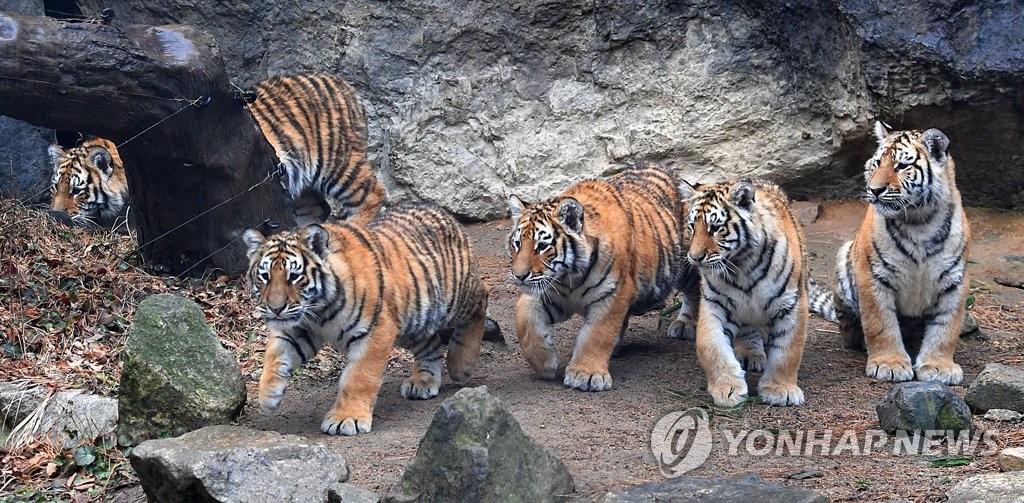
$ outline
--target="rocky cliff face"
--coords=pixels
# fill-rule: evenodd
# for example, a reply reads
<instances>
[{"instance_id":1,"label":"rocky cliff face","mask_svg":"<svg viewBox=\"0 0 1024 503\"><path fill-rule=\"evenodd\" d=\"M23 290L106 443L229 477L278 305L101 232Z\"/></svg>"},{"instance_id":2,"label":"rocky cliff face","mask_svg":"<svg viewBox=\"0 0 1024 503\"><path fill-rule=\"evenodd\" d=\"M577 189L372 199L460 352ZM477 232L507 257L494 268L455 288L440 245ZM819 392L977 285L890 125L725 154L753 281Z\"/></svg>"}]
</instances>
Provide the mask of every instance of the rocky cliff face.
<instances>
[{"instance_id":1,"label":"rocky cliff face","mask_svg":"<svg viewBox=\"0 0 1024 503\"><path fill-rule=\"evenodd\" d=\"M880 117L898 128L940 127L950 136L964 195L971 204L1024 205L1024 86L1019 85L1024 74L1023 5L990 1L967 6L951 1L877 3L861 0L775 2L511 1L496 3L465 0L388 2L346 1L196 3L190 0L128 0L117 5L115 23L194 23L215 35L236 83L244 87L270 75L315 71L340 73L358 88L370 116L373 160L395 196L434 200L462 217L481 219L505 215L505 195L512 191L531 201L557 194L572 182L613 172L640 158L659 160L690 181L760 175L782 182L794 196L856 196L863 162L871 154L870 123ZM110 2L82 0L82 12L93 15Z\"/></svg>"}]
</instances>

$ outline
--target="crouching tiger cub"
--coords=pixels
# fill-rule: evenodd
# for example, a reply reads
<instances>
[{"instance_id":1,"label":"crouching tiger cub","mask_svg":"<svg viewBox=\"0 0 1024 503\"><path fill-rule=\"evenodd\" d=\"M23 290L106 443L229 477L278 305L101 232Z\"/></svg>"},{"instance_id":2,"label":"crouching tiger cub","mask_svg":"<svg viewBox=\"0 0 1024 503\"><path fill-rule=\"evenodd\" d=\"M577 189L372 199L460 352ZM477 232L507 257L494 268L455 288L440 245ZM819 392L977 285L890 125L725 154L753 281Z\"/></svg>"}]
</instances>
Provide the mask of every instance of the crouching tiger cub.
<instances>
[{"instance_id":1,"label":"crouching tiger cub","mask_svg":"<svg viewBox=\"0 0 1024 503\"><path fill-rule=\"evenodd\" d=\"M510 275L522 292L515 309L515 327L524 355L534 371L546 379L554 378L558 369L558 359L551 333L552 325L564 321L578 313L585 318L564 378L565 386L586 391L603 391L613 387L607 364L626 327L629 316L644 313L663 304L666 298L677 288L685 290L690 306L695 306L699 287L695 272L685 262L680 219L682 208L675 180L662 170L638 166L604 181L590 180L573 185L561 195L537 204L527 204L514 195L508 197L514 226L509 237Z\"/></svg>"},{"instance_id":2,"label":"crouching tiger cub","mask_svg":"<svg viewBox=\"0 0 1024 503\"><path fill-rule=\"evenodd\" d=\"M764 371L757 385L762 402L774 405L801 405L806 400L796 381L806 336L808 316L807 276L803 230L789 209L788 199L778 187L768 182L756 180L691 186L685 183L680 186L681 195L688 200L687 229L692 236L688 254L689 261L700 269L702 292L697 319L696 349L699 361L707 376L709 392L717 406L732 406L744 401L748 391L744 372L737 355L747 362L747 370Z\"/></svg>"},{"instance_id":3,"label":"crouching tiger cub","mask_svg":"<svg viewBox=\"0 0 1024 503\"><path fill-rule=\"evenodd\" d=\"M367 126L365 113L353 87L340 77L328 75L303 75L271 78L258 83L254 88L256 99L248 107L268 141L273 147L285 171L283 183L295 202L295 218L298 226L329 220L353 220L366 225L374 217L386 198L386 191L373 172L367 158Z\"/></svg>"},{"instance_id":4,"label":"crouching tiger cub","mask_svg":"<svg viewBox=\"0 0 1024 503\"><path fill-rule=\"evenodd\" d=\"M47 149L53 165L51 188L51 209L55 211L63 211L71 215L72 220L77 222L110 223L121 215L128 198L128 188L124 167L117 149L113 142L100 138L96 138L83 141L79 146L65 150L57 145L52 145Z\"/></svg>"},{"instance_id":5,"label":"crouching tiger cub","mask_svg":"<svg viewBox=\"0 0 1024 503\"><path fill-rule=\"evenodd\" d=\"M838 299L835 310L846 347L867 347L866 375L884 381L934 380L949 384L959 384L963 379L962 368L952 360L965 313L968 280L965 265L967 259L970 230L955 181L955 163L948 151L949 139L938 128L925 131L893 131L878 121L874 130L879 144L874 156L865 163L866 198L870 203L864 220L854 239L841 247L837 257ZM904 342L908 335L904 330L916 329L915 338L923 327L923 338L913 366ZM828 302L824 302L824 315L828 316Z\"/></svg>"},{"instance_id":6,"label":"crouching tiger cub","mask_svg":"<svg viewBox=\"0 0 1024 503\"><path fill-rule=\"evenodd\" d=\"M468 380L478 358L489 292L481 279L466 235L455 220L432 204L402 205L383 212L367 226L345 222L304 227L291 232L265 237L253 229L244 233L250 260L247 277L259 302L256 309L270 329L259 391L260 406L272 410L281 403L291 372L317 353L326 344L347 351L349 360L340 379L337 399L320 428L328 434L352 435L371 431L373 406L394 344L408 348L416 358L411 375L400 388L403 396L412 400L436 397L441 382L442 330L451 333L446 361L449 374L457 383Z\"/></svg>"}]
</instances>

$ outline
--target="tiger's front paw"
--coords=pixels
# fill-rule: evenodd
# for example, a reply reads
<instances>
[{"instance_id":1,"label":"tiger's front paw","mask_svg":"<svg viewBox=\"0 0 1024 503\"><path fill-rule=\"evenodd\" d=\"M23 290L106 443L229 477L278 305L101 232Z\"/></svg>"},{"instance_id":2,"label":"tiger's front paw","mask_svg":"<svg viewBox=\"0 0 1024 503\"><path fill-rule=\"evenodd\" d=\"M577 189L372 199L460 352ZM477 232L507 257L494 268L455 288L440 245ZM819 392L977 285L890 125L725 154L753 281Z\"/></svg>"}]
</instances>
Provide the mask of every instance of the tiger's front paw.
<instances>
[{"instance_id":1,"label":"tiger's front paw","mask_svg":"<svg viewBox=\"0 0 1024 503\"><path fill-rule=\"evenodd\" d=\"M612 387L612 379L607 370L593 371L587 371L577 368L570 367L566 371L563 383L567 387L584 391L593 391L593 392L610 390Z\"/></svg>"},{"instance_id":2,"label":"tiger's front paw","mask_svg":"<svg viewBox=\"0 0 1024 503\"><path fill-rule=\"evenodd\" d=\"M805 403L805 395L801 388L796 385L768 384L763 384L759 386L759 393L762 403L779 406L790 406L801 405Z\"/></svg>"},{"instance_id":3,"label":"tiger's front paw","mask_svg":"<svg viewBox=\"0 0 1024 503\"><path fill-rule=\"evenodd\" d=\"M333 410L326 415L321 425L321 431L329 435L341 435L350 436L362 433L367 433L371 431L372 423L372 414L368 413L364 414L352 414L338 413Z\"/></svg>"},{"instance_id":4,"label":"tiger's front paw","mask_svg":"<svg viewBox=\"0 0 1024 503\"><path fill-rule=\"evenodd\" d=\"M957 385L962 383L963 377L963 372L961 366L950 361L949 362L930 364L919 364L916 370L916 379L920 381L937 381L949 385Z\"/></svg>"},{"instance_id":5,"label":"tiger's front paw","mask_svg":"<svg viewBox=\"0 0 1024 503\"><path fill-rule=\"evenodd\" d=\"M891 359L869 358L866 367L866 376L885 381L900 382L909 381L914 378L914 373L909 358L903 359Z\"/></svg>"},{"instance_id":6,"label":"tiger's front paw","mask_svg":"<svg viewBox=\"0 0 1024 503\"><path fill-rule=\"evenodd\" d=\"M440 384L440 379L428 373L420 373L417 375L411 376L404 381L401 390L402 396L408 399L429 399L438 395Z\"/></svg>"},{"instance_id":7,"label":"tiger's front paw","mask_svg":"<svg viewBox=\"0 0 1024 503\"><path fill-rule=\"evenodd\" d=\"M713 384L709 383L708 387L708 391L712 398L715 406L720 407L732 407L737 405L746 400L748 391L746 382L742 379L731 379Z\"/></svg>"},{"instance_id":8,"label":"tiger's front paw","mask_svg":"<svg viewBox=\"0 0 1024 503\"><path fill-rule=\"evenodd\" d=\"M683 320L675 319L668 328L667 335L669 338L678 339L694 342L696 338L696 325L692 322L684 322Z\"/></svg>"},{"instance_id":9,"label":"tiger's front paw","mask_svg":"<svg viewBox=\"0 0 1024 503\"><path fill-rule=\"evenodd\" d=\"M548 351L536 351L532 353L526 354L528 362L535 373L544 379L551 380L555 378L558 370L559 363L558 358L554 351L546 350Z\"/></svg>"}]
</instances>

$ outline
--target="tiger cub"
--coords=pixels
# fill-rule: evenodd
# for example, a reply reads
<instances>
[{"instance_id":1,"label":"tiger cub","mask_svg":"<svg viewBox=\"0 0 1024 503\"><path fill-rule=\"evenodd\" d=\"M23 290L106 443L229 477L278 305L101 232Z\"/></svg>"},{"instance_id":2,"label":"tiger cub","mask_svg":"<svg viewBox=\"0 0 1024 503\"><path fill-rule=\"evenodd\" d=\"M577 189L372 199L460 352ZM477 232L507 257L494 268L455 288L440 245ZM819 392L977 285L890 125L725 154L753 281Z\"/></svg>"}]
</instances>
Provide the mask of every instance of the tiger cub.
<instances>
[{"instance_id":1,"label":"tiger cub","mask_svg":"<svg viewBox=\"0 0 1024 503\"><path fill-rule=\"evenodd\" d=\"M409 349L416 358L411 375L400 388L404 398L427 399L437 396L441 382L442 341L437 332L450 333L446 363L449 374L456 383L468 381L478 358L488 299L488 288L483 284L466 234L452 217L431 204L401 205L383 212L367 226L349 222L316 224L268 237L251 228L243 234L250 260L247 278L259 303L255 311L265 320L270 330L259 389L259 402L264 409L273 410L280 404L292 371L314 356L325 344L347 351L349 360L340 379L338 397L320 427L327 434L354 435L371 431L373 407L392 348L396 343Z\"/></svg>"},{"instance_id":2,"label":"tiger cub","mask_svg":"<svg viewBox=\"0 0 1024 503\"><path fill-rule=\"evenodd\" d=\"M747 370L764 370L757 386L762 402L774 405L802 405L806 397L796 381L808 327L807 269L805 263L805 243L802 229L790 210L788 199L779 187L766 181L756 180L692 186L684 182L680 187L681 196L688 200L687 228L691 238L687 259L701 271L702 291L697 319L696 352L708 379L708 390L717 406L732 406L744 401L748 391L743 369L737 355L747 360Z\"/></svg>"},{"instance_id":3,"label":"tiger cub","mask_svg":"<svg viewBox=\"0 0 1024 503\"><path fill-rule=\"evenodd\" d=\"M865 163L866 199L870 204L863 222L853 240L844 244L837 255L838 297L835 310L846 347L867 347L866 375L883 381L934 380L949 384L960 384L963 377L962 368L952 361L965 314L968 280L965 265L967 259L970 231L955 179L955 163L948 151L949 139L938 128L925 131L894 131L877 121L874 130L878 143L876 153ZM904 343L904 328L916 325L923 327L923 338L913 366Z\"/></svg>"},{"instance_id":4,"label":"tiger cub","mask_svg":"<svg viewBox=\"0 0 1024 503\"><path fill-rule=\"evenodd\" d=\"M685 262L680 220L682 208L675 180L663 170L642 166L622 172L606 181L590 180L575 184L559 196L536 204L527 204L513 194L508 199L514 226L509 236L510 276L522 292L515 309L516 332L525 357L534 371L546 379L554 379L559 365L551 333L552 325L566 320L576 313L586 319L577 337L572 359L565 372L564 385L584 391L605 391L613 386L608 366L613 350L623 335L630 315L638 315L660 306L676 288L687 290L689 305L695 306L700 283Z\"/></svg>"},{"instance_id":5,"label":"tiger cub","mask_svg":"<svg viewBox=\"0 0 1024 503\"><path fill-rule=\"evenodd\" d=\"M351 220L368 225L386 199L386 191L373 172L367 158L367 125L365 113L353 87L340 77L328 75L275 76L254 85L256 99L247 106L284 167L285 175L282 182L295 202L295 220L299 226L331 220Z\"/></svg>"},{"instance_id":6,"label":"tiger cub","mask_svg":"<svg viewBox=\"0 0 1024 503\"><path fill-rule=\"evenodd\" d=\"M64 150L58 145L50 145L48 151L53 167L51 186L51 210L68 212L73 221L111 222L123 213L123 209L128 199L128 188L125 170L117 149L113 142L100 138L96 138L83 141L79 146Z\"/></svg>"}]
</instances>

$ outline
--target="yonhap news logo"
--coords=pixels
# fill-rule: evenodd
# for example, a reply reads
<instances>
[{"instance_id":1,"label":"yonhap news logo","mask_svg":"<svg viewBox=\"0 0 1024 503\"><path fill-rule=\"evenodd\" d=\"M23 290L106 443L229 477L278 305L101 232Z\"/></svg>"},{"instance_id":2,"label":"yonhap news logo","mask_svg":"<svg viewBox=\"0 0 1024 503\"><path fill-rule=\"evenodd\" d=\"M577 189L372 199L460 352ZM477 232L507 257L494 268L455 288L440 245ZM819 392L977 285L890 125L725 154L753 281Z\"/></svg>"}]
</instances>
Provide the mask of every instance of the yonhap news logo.
<instances>
[{"instance_id":1,"label":"yonhap news logo","mask_svg":"<svg viewBox=\"0 0 1024 503\"><path fill-rule=\"evenodd\" d=\"M785 429L781 430L716 428L721 455L732 457L807 457L822 456L829 457L872 456L880 454L944 457L952 456L983 457L996 455L999 450L999 432L994 430L901 430L891 433L881 430L852 428L844 429ZM708 412L704 409L695 407L687 410L670 412L655 422L651 436L651 450L662 474L670 478L682 475L703 465L709 458L715 443Z\"/></svg>"},{"instance_id":2,"label":"yonhap news logo","mask_svg":"<svg viewBox=\"0 0 1024 503\"><path fill-rule=\"evenodd\" d=\"M651 441L652 452L663 475L670 478L682 475L702 465L710 455L713 443L707 411L701 408L691 408L685 411L670 412L658 420L653 427Z\"/></svg>"}]
</instances>

